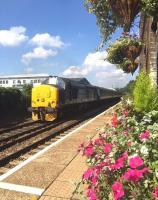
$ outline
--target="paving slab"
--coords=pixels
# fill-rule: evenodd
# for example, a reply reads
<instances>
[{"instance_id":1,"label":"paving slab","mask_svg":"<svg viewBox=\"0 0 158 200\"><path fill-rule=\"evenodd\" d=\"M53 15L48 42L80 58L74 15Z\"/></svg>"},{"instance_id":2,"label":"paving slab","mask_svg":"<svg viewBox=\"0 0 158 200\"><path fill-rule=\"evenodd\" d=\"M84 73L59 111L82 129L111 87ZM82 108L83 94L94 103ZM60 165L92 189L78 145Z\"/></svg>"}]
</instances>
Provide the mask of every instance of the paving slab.
<instances>
[{"instance_id":1,"label":"paving slab","mask_svg":"<svg viewBox=\"0 0 158 200\"><path fill-rule=\"evenodd\" d=\"M40 197L35 195L23 193L19 192L17 192L6 190L0 189L0 200L36 200Z\"/></svg>"},{"instance_id":2,"label":"paving slab","mask_svg":"<svg viewBox=\"0 0 158 200\"><path fill-rule=\"evenodd\" d=\"M33 161L27 165L22 168L22 169L17 171L16 173L4 180L4 182L11 183L15 184L28 186L42 188L46 188L61 172L65 167L65 165L59 165L58 163L46 162L43 163L38 160L40 159Z\"/></svg>"}]
</instances>

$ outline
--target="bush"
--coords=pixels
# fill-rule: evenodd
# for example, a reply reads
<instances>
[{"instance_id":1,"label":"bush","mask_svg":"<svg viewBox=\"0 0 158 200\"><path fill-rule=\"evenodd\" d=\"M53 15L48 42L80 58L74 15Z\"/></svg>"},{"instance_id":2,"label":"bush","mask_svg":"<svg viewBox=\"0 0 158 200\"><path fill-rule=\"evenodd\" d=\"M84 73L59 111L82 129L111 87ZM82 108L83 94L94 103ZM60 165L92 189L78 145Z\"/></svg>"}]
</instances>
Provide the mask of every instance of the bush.
<instances>
[{"instance_id":1,"label":"bush","mask_svg":"<svg viewBox=\"0 0 158 200\"><path fill-rule=\"evenodd\" d=\"M0 88L0 103L1 117L4 117L8 115L18 115L25 114L27 111L27 100L26 96L22 95L24 94L19 90L15 88Z\"/></svg>"},{"instance_id":2,"label":"bush","mask_svg":"<svg viewBox=\"0 0 158 200\"><path fill-rule=\"evenodd\" d=\"M134 109L138 112L147 112L156 109L158 109L158 104L157 99L158 101L157 91L154 85L153 85L151 80L148 74L146 74L143 70L139 75L136 80L135 86L133 94L133 99Z\"/></svg>"}]
</instances>

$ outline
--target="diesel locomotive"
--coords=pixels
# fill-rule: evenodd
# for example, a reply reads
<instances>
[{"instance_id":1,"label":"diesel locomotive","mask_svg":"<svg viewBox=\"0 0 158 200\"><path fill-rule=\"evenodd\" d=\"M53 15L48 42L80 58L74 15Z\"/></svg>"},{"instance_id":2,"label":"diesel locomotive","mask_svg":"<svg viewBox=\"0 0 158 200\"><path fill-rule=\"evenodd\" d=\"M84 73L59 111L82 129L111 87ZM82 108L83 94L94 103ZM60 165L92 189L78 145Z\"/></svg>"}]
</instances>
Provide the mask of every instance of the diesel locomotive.
<instances>
[{"instance_id":1,"label":"diesel locomotive","mask_svg":"<svg viewBox=\"0 0 158 200\"><path fill-rule=\"evenodd\" d=\"M55 76L51 76L47 79L40 85L33 87L32 92L32 102L31 106L32 118L34 121L38 120L47 121L52 121L56 119L60 116L67 112L72 112L70 111L76 110L77 111L82 109L86 109L89 107L104 101L108 99L119 98L121 96L117 91L103 88L91 85L86 78L64 78Z\"/></svg>"}]
</instances>

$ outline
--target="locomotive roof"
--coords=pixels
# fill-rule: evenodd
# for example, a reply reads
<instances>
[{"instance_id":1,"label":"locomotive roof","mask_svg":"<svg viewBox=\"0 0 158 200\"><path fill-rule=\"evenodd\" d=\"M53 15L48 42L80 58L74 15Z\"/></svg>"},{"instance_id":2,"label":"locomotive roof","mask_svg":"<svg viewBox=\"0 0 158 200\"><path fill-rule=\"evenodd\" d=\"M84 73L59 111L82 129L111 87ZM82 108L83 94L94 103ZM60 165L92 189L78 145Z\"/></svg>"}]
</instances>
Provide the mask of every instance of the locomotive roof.
<instances>
[{"instance_id":1,"label":"locomotive roof","mask_svg":"<svg viewBox=\"0 0 158 200\"><path fill-rule=\"evenodd\" d=\"M62 78L64 82L69 83L72 85L87 85L91 86L91 85L87 79L85 78L65 78L61 77L61 80Z\"/></svg>"}]
</instances>

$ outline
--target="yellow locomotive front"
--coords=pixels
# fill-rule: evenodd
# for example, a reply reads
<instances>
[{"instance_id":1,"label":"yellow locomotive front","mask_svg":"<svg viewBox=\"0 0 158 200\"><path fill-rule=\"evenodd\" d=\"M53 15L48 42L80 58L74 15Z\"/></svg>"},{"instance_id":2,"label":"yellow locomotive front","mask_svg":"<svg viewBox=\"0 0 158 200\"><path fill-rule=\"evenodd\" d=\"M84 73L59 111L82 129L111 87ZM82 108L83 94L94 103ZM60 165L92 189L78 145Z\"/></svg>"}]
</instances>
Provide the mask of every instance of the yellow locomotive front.
<instances>
[{"instance_id":1,"label":"yellow locomotive front","mask_svg":"<svg viewBox=\"0 0 158 200\"><path fill-rule=\"evenodd\" d=\"M37 120L48 121L52 121L56 119L57 117L57 109L59 96L59 92L58 88L52 85L47 85L43 84L38 86L37 86L32 89L32 109L31 107L32 113L32 119L36 121Z\"/></svg>"}]
</instances>

